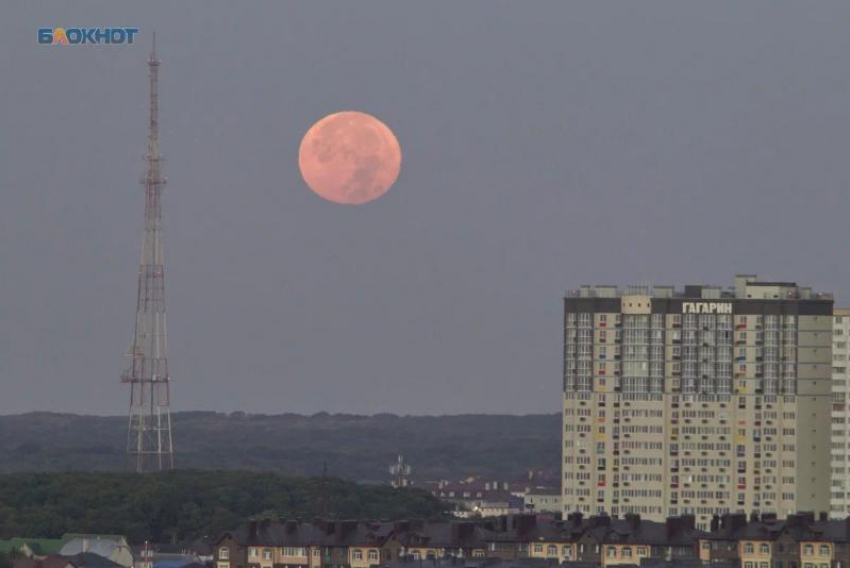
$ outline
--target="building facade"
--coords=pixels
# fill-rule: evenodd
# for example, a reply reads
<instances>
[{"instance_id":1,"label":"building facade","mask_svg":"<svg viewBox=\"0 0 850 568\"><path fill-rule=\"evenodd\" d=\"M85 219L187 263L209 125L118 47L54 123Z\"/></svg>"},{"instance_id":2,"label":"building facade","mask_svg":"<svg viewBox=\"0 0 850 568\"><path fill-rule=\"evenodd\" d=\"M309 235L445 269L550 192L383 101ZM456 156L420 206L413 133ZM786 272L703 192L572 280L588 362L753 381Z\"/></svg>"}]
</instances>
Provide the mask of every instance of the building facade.
<instances>
[{"instance_id":1,"label":"building facade","mask_svg":"<svg viewBox=\"0 0 850 568\"><path fill-rule=\"evenodd\" d=\"M359 521L289 520L254 522L223 534L214 545L214 568L238 568L247 558L244 568L374 568L399 565L425 566L480 566L478 560L509 562L512 567L581 563L592 566L623 565L637 566L652 560L699 560L699 540L707 537L707 533L696 529L693 517L672 518L659 523L643 520L634 514L620 520L605 516L585 517L580 513L574 513L562 520L559 515L510 515L472 521L440 521L406 520L390 522Z\"/></svg>"},{"instance_id":2,"label":"building facade","mask_svg":"<svg viewBox=\"0 0 850 568\"><path fill-rule=\"evenodd\" d=\"M624 291L612 286L584 286L564 299L563 512L638 514L654 521L677 515L695 515L698 527L706 529L713 515L739 511L776 513L780 518L800 510L828 511L830 498L830 430L833 323L833 296L785 282L759 282L755 275L737 276L733 287L686 286L683 291L668 287L632 287Z\"/></svg>"},{"instance_id":3,"label":"building facade","mask_svg":"<svg viewBox=\"0 0 850 568\"><path fill-rule=\"evenodd\" d=\"M833 518L844 518L850 515L850 461L847 456L850 451L850 437L847 400L848 386L848 359L850 352L848 345L850 338L850 309L835 309L833 321L833 353L832 376L833 380L832 439L832 481L830 507L830 513Z\"/></svg>"}]
</instances>

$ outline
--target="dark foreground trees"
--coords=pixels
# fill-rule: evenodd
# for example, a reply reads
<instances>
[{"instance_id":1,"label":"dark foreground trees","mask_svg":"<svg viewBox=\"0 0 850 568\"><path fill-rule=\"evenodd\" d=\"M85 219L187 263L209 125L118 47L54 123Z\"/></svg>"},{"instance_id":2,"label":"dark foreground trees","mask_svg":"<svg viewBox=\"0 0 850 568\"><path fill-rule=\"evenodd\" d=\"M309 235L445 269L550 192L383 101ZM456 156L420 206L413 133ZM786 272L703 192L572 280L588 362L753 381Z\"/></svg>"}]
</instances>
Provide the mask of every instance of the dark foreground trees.
<instances>
[{"instance_id":1,"label":"dark foreground trees","mask_svg":"<svg viewBox=\"0 0 850 568\"><path fill-rule=\"evenodd\" d=\"M16 536L39 537L57 537L66 532L124 534L133 542L181 542L203 537L214 537L254 516L280 516L310 518L322 515L339 518L439 518L445 514L444 506L428 493L413 489L396 489L386 486L363 486L337 479L301 478L285 477L274 473L180 470L155 474L103 473L53 473L0 475L0 539Z\"/></svg>"}]
</instances>

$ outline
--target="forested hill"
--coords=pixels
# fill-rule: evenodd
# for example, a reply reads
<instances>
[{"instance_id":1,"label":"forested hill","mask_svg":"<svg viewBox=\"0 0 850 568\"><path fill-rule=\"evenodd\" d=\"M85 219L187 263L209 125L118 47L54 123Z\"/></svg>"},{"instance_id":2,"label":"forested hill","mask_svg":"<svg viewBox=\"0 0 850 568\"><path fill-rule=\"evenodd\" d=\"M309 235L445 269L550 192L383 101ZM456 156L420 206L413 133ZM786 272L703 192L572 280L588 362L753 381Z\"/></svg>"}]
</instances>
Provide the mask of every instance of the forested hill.
<instances>
[{"instance_id":1,"label":"forested hill","mask_svg":"<svg viewBox=\"0 0 850 568\"><path fill-rule=\"evenodd\" d=\"M172 415L178 468L273 471L289 475L321 475L323 462L327 462L330 475L355 481L384 482L388 480L388 466L400 452L414 468L418 479L454 479L469 475L485 475L494 479L516 479L530 469L557 471L560 463L561 421L559 414L518 416L502 415L468 415L423 417L382 414L371 416L317 414L309 416L291 414L275 415L225 414L209 412L185 412ZM126 418L47 413L0 416L0 472L84 470L121 470L125 468Z\"/></svg>"},{"instance_id":2,"label":"forested hill","mask_svg":"<svg viewBox=\"0 0 850 568\"><path fill-rule=\"evenodd\" d=\"M0 474L0 539L23 535L57 538L66 533L123 534L136 544L146 541L163 542L190 542L198 538L215 537L225 530L234 529L251 517L272 518L311 518L321 514L334 518L394 519L409 518L441 518L445 516L445 506L425 491L414 489L395 489L389 486L360 485L332 478L292 478L270 473L183 470L144 475L125 473Z\"/></svg>"}]
</instances>

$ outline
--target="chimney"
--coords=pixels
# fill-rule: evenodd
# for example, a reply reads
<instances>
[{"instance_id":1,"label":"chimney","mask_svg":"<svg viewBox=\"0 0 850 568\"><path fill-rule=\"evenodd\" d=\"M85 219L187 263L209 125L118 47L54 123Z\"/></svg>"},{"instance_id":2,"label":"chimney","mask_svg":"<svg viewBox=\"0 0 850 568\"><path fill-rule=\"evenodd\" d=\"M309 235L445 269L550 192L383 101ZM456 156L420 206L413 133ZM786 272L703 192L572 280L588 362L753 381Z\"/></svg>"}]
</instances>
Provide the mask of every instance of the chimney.
<instances>
[{"instance_id":1,"label":"chimney","mask_svg":"<svg viewBox=\"0 0 850 568\"><path fill-rule=\"evenodd\" d=\"M394 530L399 533L407 533L410 529L410 522L407 520L401 520L395 522L394 526Z\"/></svg>"},{"instance_id":2,"label":"chimney","mask_svg":"<svg viewBox=\"0 0 850 568\"><path fill-rule=\"evenodd\" d=\"M639 527L641 522L641 518L639 514L627 513L625 517L626 522L632 530L637 530Z\"/></svg>"},{"instance_id":3,"label":"chimney","mask_svg":"<svg viewBox=\"0 0 850 568\"><path fill-rule=\"evenodd\" d=\"M537 519L535 515L531 514L518 514L511 517L513 528L519 533L524 533L532 529L536 526Z\"/></svg>"},{"instance_id":4,"label":"chimney","mask_svg":"<svg viewBox=\"0 0 850 568\"><path fill-rule=\"evenodd\" d=\"M583 515L581 512L577 511L568 514L567 520L575 527L579 527L582 523Z\"/></svg>"},{"instance_id":5,"label":"chimney","mask_svg":"<svg viewBox=\"0 0 850 568\"><path fill-rule=\"evenodd\" d=\"M786 526L791 527L801 527L803 524L803 520L800 514L791 514L786 517L786 523L785 521ZM847 518L850 520L850 517Z\"/></svg>"},{"instance_id":6,"label":"chimney","mask_svg":"<svg viewBox=\"0 0 850 568\"><path fill-rule=\"evenodd\" d=\"M819 521L824 522L828 520L828 513L824 511L821 511L819 514Z\"/></svg>"},{"instance_id":7,"label":"chimney","mask_svg":"<svg viewBox=\"0 0 850 568\"><path fill-rule=\"evenodd\" d=\"M459 544L464 539L474 534L475 524L470 522L451 522L451 541L453 545Z\"/></svg>"},{"instance_id":8,"label":"chimney","mask_svg":"<svg viewBox=\"0 0 850 568\"><path fill-rule=\"evenodd\" d=\"M731 533L733 533L740 528L747 526L747 517L745 513L736 513L732 514L726 513L721 517L721 524L722 528L726 529Z\"/></svg>"},{"instance_id":9,"label":"chimney","mask_svg":"<svg viewBox=\"0 0 850 568\"><path fill-rule=\"evenodd\" d=\"M258 530L257 521L255 520L250 520L248 530L249 528L249 538L252 539L256 539L258 534Z\"/></svg>"},{"instance_id":10,"label":"chimney","mask_svg":"<svg viewBox=\"0 0 850 568\"><path fill-rule=\"evenodd\" d=\"M677 517L668 517L665 521L665 533L668 538L678 533L681 529L682 522L681 518Z\"/></svg>"},{"instance_id":11,"label":"chimney","mask_svg":"<svg viewBox=\"0 0 850 568\"><path fill-rule=\"evenodd\" d=\"M348 521L343 521L342 523L341 532L342 536L346 536L351 534L356 531L358 525L358 521L354 520L350 520Z\"/></svg>"},{"instance_id":12,"label":"chimney","mask_svg":"<svg viewBox=\"0 0 850 568\"><path fill-rule=\"evenodd\" d=\"M715 514L714 514L710 522L710 532L714 533L715 532L719 530L720 524L720 519L719 515Z\"/></svg>"}]
</instances>

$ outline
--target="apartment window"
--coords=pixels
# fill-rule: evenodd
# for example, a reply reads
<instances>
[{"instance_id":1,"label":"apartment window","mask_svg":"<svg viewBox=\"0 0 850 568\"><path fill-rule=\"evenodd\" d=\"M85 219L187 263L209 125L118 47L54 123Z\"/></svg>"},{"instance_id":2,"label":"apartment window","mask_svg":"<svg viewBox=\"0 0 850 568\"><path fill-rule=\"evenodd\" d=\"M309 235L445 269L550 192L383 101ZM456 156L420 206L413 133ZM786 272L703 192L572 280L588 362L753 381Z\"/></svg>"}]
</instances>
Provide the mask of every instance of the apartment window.
<instances>
[{"instance_id":1,"label":"apartment window","mask_svg":"<svg viewBox=\"0 0 850 568\"><path fill-rule=\"evenodd\" d=\"M549 545L547 548L547 555L551 557L556 557L557 555L557 547L554 545Z\"/></svg>"},{"instance_id":2,"label":"apartment window","mask_svg":"<svg viewBox=\"0 0 850 568\"><path fill-rule=\"evenodd\" d=\"M745 544L744 549L746 554L753 554L754 552L754 547L752 543L749 542Z\"/></svg>"},{"instance_id":3,"label":"apartment window","mask_svg":"<svg viewBox=\"0 0 850 568\"><path fill-rule=\"evenodd\" d=\"M378 560L378 555L377 551L371 549L368 553L368 558L370 561L374 561Z\"/></svg>"},{"instance_id":4,"label":"apartment window","mask_svg":"<svg viewBox=\"0 0 850 568\"><path fill-rule=\"evenodd\" d=\"M534 544L534 546L533 548L535 553L542 553L543 551L543 545L541 544Z\"/></svg>"},{"instance_id":5,"label":"apartment window","mask_svg":"<svg viewBox=\"0 0 850 568\"><path fill-rule=\"evenodd\" d=\"M356 550L353 552L353 556L354 560L362 560L363 556L362 551L360 550Z\"/></svg>"},{"instance_id":6,"label":"apartment window","mask_svg":"<svg viewBox=\"0 0 850 568\"><path fill-rule=\"evenodd\" d=\"M271 560L272 558L272 551L269 549L264 549L262 553L262 559L265 560Z\"/></svg>"},{"instance_id":7,"label":"apartment window","mask_svg":"<svg viewBox=\"0 0 850 568\"><path fill-rule=\"evenodd\" d=\"M255 548L250 548L249 554L250 558L257 558L258 556L258 550Z\"/></svg>"},{"instance_id":8,"label":"apartment window","mask_svg":"<svg viewBox=\"0 0 850 568\"><path fill-rule=\"evenodd\" d=\"M613 547L607 547L606 552L606 556L609 558L614 558L616 555L616 549Z\"/></svg>"},{"instance_id":9,"label":"apartment window","mask_svg":"<svg viewBox=\"0 0 850 568\"><path fill-rule=\"evenodd\" d=\"M809 544L808 544L804 546L803 554L807 556L810 556L814 554L814 549L813 545Z\"/></svg>"},{"instance_id":10,"label":"apartment window","mask_svg":"<svg viewBox=\"0 0 850 568\"><path fill-rule=\"evenodd\" d=\"M769 545L766 543L762 543L760 546L760 553L763 554L769 554L770 550Z\"/></svg>"},{"instance_id":11,"label":"apartment window","mask_svg":"<svg viewBox=\"0 0 850 568\"><path fill-rule=\"evenodd\" d=\"M828 545L821 545L819 549L821 557L822 556L828 555L830 554L829 547Z\"/></svg>"},{"instance_id":12,"label":"apartment window","mask_svg":"<svg viewBox=\"0 0 850 568\"><path fill-rule=\"evenodd\" d=\"M630 547L624 547L622 550L622 557L625 558L631 558L632 555L632 551Z\"/></svg>"},{"instance_id":13,"label":"apartment window","mask_svg":"<svg viewBox=\"0 0 850 568\"><path fill-rule=\"evenodd\" d=\"M219 550L219 559L222 560L229 560L229 548L225 547L221 547Z\"/></svg>"},{"instance_id":14,"label":"apartment window","mask_svg":"<svg viewBox=\"0 0 850 568\"><path fill-rule=\"evenodd\" d=\"M570 559L571 555L571 548L568 546L563 546L562 550L564 558L566 559Z\"/></svg>"},{"instance_id":15,"label":"apartment window","mask_svg":"<svg viewBox=\"0 0 850 568\"><path fill-rule=\"evenodd\" d=\"M318 548L314 548L316 549L313 549L312 553L314 557L320 557L321 553L321 550Z\"/></svg>"}]
</instances>

